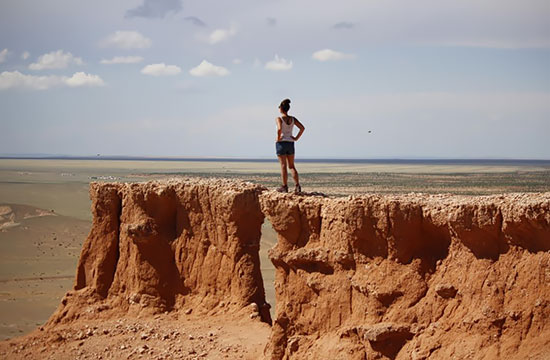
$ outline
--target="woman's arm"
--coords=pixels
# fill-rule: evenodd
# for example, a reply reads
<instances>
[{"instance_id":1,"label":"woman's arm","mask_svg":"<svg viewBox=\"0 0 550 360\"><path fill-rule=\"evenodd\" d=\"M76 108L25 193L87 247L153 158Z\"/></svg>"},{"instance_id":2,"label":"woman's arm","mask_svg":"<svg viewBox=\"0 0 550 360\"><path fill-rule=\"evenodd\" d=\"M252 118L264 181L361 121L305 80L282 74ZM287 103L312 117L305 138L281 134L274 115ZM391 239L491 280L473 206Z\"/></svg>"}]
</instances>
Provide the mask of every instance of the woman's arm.
<instances>
[{"instance_id":1,"label":"woman's arm","mask_svg":"<svg viewBox=\"0 0 550 360\"><path fill-rule=\"evenodd\" d=\"M281 140L282 132L281 127L282 129L282 121L280 117L278 117L276 118L277 130L277 135L276 140L277 142Z\"/></svg>"},{"instance_id":2,"label":"woman's arm","mask_svg":"<svg viewBox=\"0 0 550 360\"><path fill-rule=\"evenodd\" d=\"M305 127L298 119L294 118L294 122L295 124L299 129L299 131L297 135L292 138L296 141L297 141L302 135L305 130Z\"/></svg>"}]
</instances>

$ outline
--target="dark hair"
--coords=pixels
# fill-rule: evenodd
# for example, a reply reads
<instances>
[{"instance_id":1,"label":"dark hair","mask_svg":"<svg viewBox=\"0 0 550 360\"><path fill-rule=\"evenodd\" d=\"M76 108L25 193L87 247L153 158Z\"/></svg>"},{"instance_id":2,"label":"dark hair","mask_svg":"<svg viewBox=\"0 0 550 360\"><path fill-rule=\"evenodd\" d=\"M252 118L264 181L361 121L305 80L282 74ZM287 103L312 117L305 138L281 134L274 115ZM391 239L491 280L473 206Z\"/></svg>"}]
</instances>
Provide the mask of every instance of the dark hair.
<instances>
[{"instance_id":1,"label":"dark hair","mask_svg":"<svg viewBox=\"0 0 550 360\"><path fill-rule=\"evenodd\" d=\"M288 112L289 108L290 110L290 106L291 100L289 99L285 99L280 103L279 108L281 109L285 112Z\"/></svg>"}]
</instances>

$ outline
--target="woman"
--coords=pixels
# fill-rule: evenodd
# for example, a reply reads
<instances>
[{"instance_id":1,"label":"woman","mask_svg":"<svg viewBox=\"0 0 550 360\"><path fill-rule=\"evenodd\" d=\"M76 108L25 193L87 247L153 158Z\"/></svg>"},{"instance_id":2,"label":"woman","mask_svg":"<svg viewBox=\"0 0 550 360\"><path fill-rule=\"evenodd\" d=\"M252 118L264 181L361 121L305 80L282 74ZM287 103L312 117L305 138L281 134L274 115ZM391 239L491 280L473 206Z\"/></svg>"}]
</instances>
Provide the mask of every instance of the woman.
<instances>
[{"instance_id":1,"label":"woman","mask_svg":"<svg viewBox=\"0 0 550 360\"><path fill-rule=\"evenodd\" d=\"M282 116L276 118L277 128L276 151L281 167L282 186L276 190L280 192L288 192L288 176L287 167L291 169L292 174L295 184L295 193L301 193L301 188L298 173L295 168L294 161L295 151L294 146L294 142L298 140L302 135L305 129L302 123L292 116L288 115L291 101L288 99L284 99L279 106L279 110ZM293 137L293 127L296 126L299 130L297 135Z\"/></svg>"}]
</instances>

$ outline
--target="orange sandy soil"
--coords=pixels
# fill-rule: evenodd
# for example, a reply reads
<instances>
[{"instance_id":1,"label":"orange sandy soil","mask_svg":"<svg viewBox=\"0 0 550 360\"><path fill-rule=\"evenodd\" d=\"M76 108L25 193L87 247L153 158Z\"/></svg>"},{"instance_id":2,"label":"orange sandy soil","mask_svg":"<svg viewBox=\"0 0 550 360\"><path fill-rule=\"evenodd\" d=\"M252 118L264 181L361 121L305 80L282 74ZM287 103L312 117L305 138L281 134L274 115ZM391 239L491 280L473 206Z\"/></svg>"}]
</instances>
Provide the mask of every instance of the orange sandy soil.
<instances>
[{"instance_id":1,"label":"orange sandy soil","mask_svg":"<svg viewBox=\"0 0 550 360\"><path fill-rule=\"evenodd\" d=\"M232 359L255 360L261 358L271 328L257 319L239 318L228 316L209 316L207 322L197 316L174 313L165 313L146 318L124 318L106 320L98 319L58 326L47 330L40 328L24 336L0 342L0 359L7 359L144 359Z\"/></svg>"}]
</instances>

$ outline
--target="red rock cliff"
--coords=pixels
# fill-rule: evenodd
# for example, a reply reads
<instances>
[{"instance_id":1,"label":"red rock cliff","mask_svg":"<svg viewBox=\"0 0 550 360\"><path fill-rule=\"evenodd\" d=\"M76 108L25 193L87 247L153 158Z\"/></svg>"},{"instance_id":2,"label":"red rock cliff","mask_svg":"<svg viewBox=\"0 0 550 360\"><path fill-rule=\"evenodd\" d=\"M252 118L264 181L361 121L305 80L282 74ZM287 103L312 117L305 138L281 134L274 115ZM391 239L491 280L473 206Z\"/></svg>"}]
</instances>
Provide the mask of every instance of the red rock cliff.
<instances>
[{"instance_id":1,"label":"red rock cliff","mask_svg":"<svg viewBox=\"0 0 550 360\"><path fill-rule=\"evenodd\" d=\"M59 308L49 321L50 325L100 313L132 314L139 315L172 310L208 314L236 312L250 305L259 311L263 320L270 323L269 308L265 303L264 291L259 262L259 244L264 217L259 207L258 194L262 188L253 184L203 180L199 181L154 182L135 184L108 184L92 183L90 189L93 217L92 229L83 246L78 266L74 290L66 295Z\"/></svg>"},{"instance_id":2,"label":"red rock cliff","mask_svg":"<svg viewBox=\"0 0 550 360\"><path fill-rule=\"evenodd\" d=\"M276 318L265 354L270 359L550 359L550 194L516 194L482 197L405 195L369 196L333 199L270 192L255 184L200 180L119 184L92 184L90 190L92 200L93 226L81 252L74 290L69 292L47 326L91 317L133 315L139 316L165 311L181 311L196 314L239 314L244 309L256 309L265 322L271 322L265 299L259 260L260 232L265 213L278 233L278 244L271 250L270 257L276 268Z\"/></svg>"},{"instance_id":3,"label":"red rock cliff","mask_svg":"<svg viewBox=\"0 0 550 360\"><path fill-rule=\"evenodd\" d=\"M367 196L343 199L289 196L270 192L260 195L263 210L278 234L278 244L269 252L276 269L276 314L271 337L265 353L271 359L550 359L550 193L479 197L406 195L400 196Z\"/></svg>"}]
</instances>

